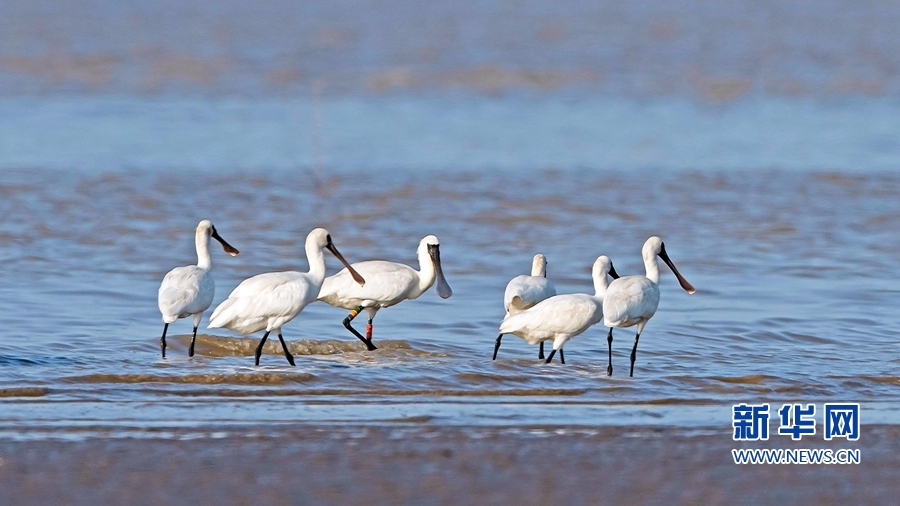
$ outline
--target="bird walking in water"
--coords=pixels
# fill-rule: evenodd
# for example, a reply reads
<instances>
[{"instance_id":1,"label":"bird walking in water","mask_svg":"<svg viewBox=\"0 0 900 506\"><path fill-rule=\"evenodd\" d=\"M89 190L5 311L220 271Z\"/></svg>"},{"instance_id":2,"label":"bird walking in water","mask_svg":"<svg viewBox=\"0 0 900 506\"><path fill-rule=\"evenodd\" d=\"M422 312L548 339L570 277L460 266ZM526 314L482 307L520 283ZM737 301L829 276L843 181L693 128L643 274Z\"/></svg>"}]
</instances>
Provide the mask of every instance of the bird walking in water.
<instances>
[{"instance_id":1,"label":"bird walking in water","mask_svg":"<svg viewBox=\"0 0 900 506\"><path fill-rule=\"evenodd\" d=\"M546 340L553 340L553 348L545 361L549 364L558 349L560 353L560 360L564 364L563 346L567 341L583 332L603 319L603 302L607 291L608 283L607 274L616 279L618 275L608 257L600 255L592 266L592 275L595 294L563 294L550 297L530 308L507 317L501 322L494 350L494 360L501 343L501 339L504 334L513 334L522 338L529 344L537 344Z\"/></svg>"},{"instance_id":2,"label":"bird walking in water","mask_svg":"<svg viewBox=\"0 0 900 506\"><path fill-rule=\"evenodd\" d=\"M209 308L214 297L215 286L211 270L211 257L208 249L209 239L213 238L220 242L227 253L232 256L238 255L239 251L222 239L211 222L203 219L195 229L195 243L198 259L197 265L178 267L168 272L161 283L158 293L158 304L164 323L164 328L160 340L161 354L165 359L166 345L166 334L169 324L188 316L193 316L193 330L188 356L193 356L197 330L205 310Z\"/></svg>"},{"instance_id":3,"label":"bird walking in water","mask_svg":"<svg viewBox=\"0 0 900 506\"><path fill-rule=\"evenodd\" d=\"M610 285L603 303L604 323L609 329L608 340L609 354L608 375L612 375L611 349L613 338L612 327L625 328L637 325L637 332L630 358L631 362L630 376L633 376L638 341L645 325L657 310L660 295L658 286L659 278L658 256L666 263L675 275L682 288L690 294L695 292L694 287L682 276L668 256L663 241L658 237L652 236L643 244L642 253L646 275L625 276L613 281Z\"/></svg>"},{"instance_id":4,"label":"bird walking in water","mask_svg":"<svg viewBox=\"0 0 900 506\"><path fill-rule=\"evenodd\" d=\"M380 260L365 261L352 264L353 268L366 278L367 282L364 286L354 283L351 277L349 266L332 276L326 278L319 294L318 299L332 306L350 310L350 314L343 320L344 327L363 342L370 351L378 348L372 343L373 319L379 309L392 306L404 301L418 298L436 282L436 291L440 297L446 299L452 295L452 291L442 272L438 237L429 234L420 241L417 251L420 269L417 271L413 268L404 264ZM368 318L365 337L352 327L351 322L364 309Z\"/></svg>"},{"instance_id":5,"label":"bird walking in water","mask_svg":"<svg viewBox=\"0 0 900 506\"><path fill-rule=\"evenodd\" d=\"M290 364L296 364L282 336L281 327L298 315L306 305L316 300L325 277L326 268L323 250L328 249L346 266L353 280L361 286L365 284L364 278L357 273L337 250L328 231L322 228L316 228L307 235L305 249L309 265L309 272L290 271L263 273L244 280L231 293L228 298L216 307L210 319L209 328L226 328L246 334L266 330L255 351L255 363L258 367L263 346L271 332L276 333L282 346L284 354Z\"/></svg>"},{"instance_id":6,"label":"bird walking in water","mask_svg":"<svg viewBox=\"0 0 900 506\"><path fill-rule=\"evenodd\" d=\"M546 279L546 272L547 260L543 254L536 254L533 259L531 275L518 275L508 283L504 295L504 307L506 311L506 318L512 315L532 307L542 301L557 294L554 284ZM544 342L541 340L538 357L544 360ZM495 350L493 359L496 359L497 349Z\"/></svg>"}]
</instances>

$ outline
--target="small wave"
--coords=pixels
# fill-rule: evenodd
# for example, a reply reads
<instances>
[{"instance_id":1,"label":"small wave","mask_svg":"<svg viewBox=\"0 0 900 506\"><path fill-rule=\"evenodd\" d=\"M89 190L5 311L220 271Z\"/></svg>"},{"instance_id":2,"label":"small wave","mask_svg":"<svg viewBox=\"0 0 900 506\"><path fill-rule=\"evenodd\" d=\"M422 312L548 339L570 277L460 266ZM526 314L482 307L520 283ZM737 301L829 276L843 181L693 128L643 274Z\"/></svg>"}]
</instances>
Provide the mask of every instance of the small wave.
<instances>
[{"instance_id":1,"label":"small wave","mask_svg":"<svg viewBox=\"0 0 900 506\"><path fill-rule=\"evenodd\" d=\"M160 391L151 389L141 390L145 393L193 397L211 396L216 397L271 397L297 396L308 397L331 397L333 401L347 397L362 396L370 404L391 404L386 398L395 397L574 397L586 394L587 389L560 389L544 388L497 390L426 389L406 390L379 388L348 389L344 388L294 389L287 388L271 389L197 388L185 390Z\"/></svg>"},{"instance_id":2,"label":"small wave","mask_svg":"<svg viewBox=\"0 0 900 506\"><path fill-rule=\"evenodd\" d=\"M226 384L249 385L277 385L293 383L304 383L316 379L315 375L308 373L261 373L205 374L195 374L176 376L165 376L145 374L92 374L81 376L74 376L63 378L63 381L74 383L115 383L124 384L157 383L198 384Z\"/></svg>"},{"instance_id":3,"label":"small wave","mask_svg":"<svg viewBox=\"0 0 900 506\"><path fill-rule=\"evenodd\" d=\"M856 379L882 384L900 384L900 377L894 376L860 376L857 378L853 378Z\"/></svg>"},{"instance_id":4,"label":"small wave","mask_svg":"<svg viewBox=\"0 0 900 506\"><path fill-rule=\"evenodd\" d=\"M49 389L45 387L18 387L14 388L0 388L0 398L19 397L41 397L47 395Z\"/></svg>"},{"instance_id":5,"label":"small wave","mask_svg":"<svg viewBox=\"0 0 900 506\"><path fill-rule=\"evenodd\" d=\"M481 397L504 396L578 396L586 394L588 389L543 388L533 388L531 389L487 390L462 390L458 389L438 390L402 390L374 389L365 391L366 395L383 396L440 396ZM338 391L329 391L326 395L335 395ZM353 391L353 395L360 392Z\"/></svg>"},{"instance_id":6,"label":"small wave","mask_svg":"<svg viewBox=\"0 0 900 506\"><path fill-rule=\"evenodd\" d=\"M479 383L485 382L492 383L525 383L533 380L535 376L523 375L504 375L484 373L459 373L454 376L463 381L469 381Z\"/></svg>"},{"instance_id":7,"label":"small wave","mask_svg":"<svg viewBox=\"0 0 900 506\"><path fill-rule=\"evenodd\" d=\"M749 375L747 376L732 377L714 376L709 379L725 383L734 384L751 384L755 385L760 384L777 379L773 377L765 375Z\"/></svg>"},{"instance_id":8,"label":"small wave","mask_svg":"<svg viewBox=\"0 0 900 506\"><path fill-rule=\"evenodd\" d=\"M259 343L259 337L222 337L203 334L197 336L195 351L198 355L218 357L253 356ZM329 355L367 351L365 345L358 340L351 341L333 340L317 340L305 339L303 340L286 340L289 349L293 355ZM408 341L400 340L374 341L380 350L407 350L412 349ZM283 349L277 337L270 336L262 350L262 354L277 355L283 355ZM189 335L174 336L173 340L186 349L191 339Z\"/></svg>"},{"instance_id":9,"label":"small wave","mask_svg":"<svg viewBox=\"0 0 900 506\"><path fill-rule=\"evenodd\" d=\"M652 405L696 405L700 406L711 405L715 405L719 402L710 398L658 398L660 399L638 400L631 402L619 402L623 404Z\"/></svg>"},{"instance_id":10,"label":"small wave","mask_svg":"<svg viewBox=\"0 0 900 506\"><path fill-rule=\"evenodd\" d=\"M69 357L61 356L55 357L51 356L45 357L36 357L28 358L5 355L0 355L0 366L29 366L52 365L70 365L79 363L79 361Z\"/></svg>"}]
</instances>

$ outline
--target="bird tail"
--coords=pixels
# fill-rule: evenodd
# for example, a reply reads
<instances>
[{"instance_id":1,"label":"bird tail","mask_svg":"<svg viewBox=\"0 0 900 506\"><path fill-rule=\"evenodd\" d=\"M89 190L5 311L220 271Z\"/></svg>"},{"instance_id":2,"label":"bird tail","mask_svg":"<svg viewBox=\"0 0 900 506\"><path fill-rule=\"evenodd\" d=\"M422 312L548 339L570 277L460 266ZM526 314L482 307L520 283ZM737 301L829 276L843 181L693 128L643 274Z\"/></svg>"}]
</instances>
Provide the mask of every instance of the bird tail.
<instances>
[{"instance_id":1,"label":"bird tail","mask_svg":"<svg viewBox=\"0 0 900 506\"><path fill-rule=\"evenodd\" d=\"M217 306L210 318L207 328L225 328L246 334L250 334L261 330L266 329L268 318L264 316L252 316L254 317L241 316L242 308L249 303L247 299L238 297L227 299Z\"/></svg>"},{"instance_id":2,"label":"bird tail","mask_svg":"<svg viewBox=\"0 0 900 506\"><path fill-rule=\"evenodd\" d=\"M210 317L208 324L208 328L223 328L228 325L230 319L226 315L227 311L234 303L235 299L227 299L219 304L215 309Z\"/></svg>"},{"instance_id":3,"label":"bird tail","mask_svg":"<svg viewBox=\"0 0 900 506\"><path fill-rule=\"evenodd\" d=\"M180 312L180 308L175 306L183 306L183 298L179 290L169 288L162 291L158 294L158 307L163 316L163 320L166 324L175 322L179 318Z\"/></svg>"}]
</instances>

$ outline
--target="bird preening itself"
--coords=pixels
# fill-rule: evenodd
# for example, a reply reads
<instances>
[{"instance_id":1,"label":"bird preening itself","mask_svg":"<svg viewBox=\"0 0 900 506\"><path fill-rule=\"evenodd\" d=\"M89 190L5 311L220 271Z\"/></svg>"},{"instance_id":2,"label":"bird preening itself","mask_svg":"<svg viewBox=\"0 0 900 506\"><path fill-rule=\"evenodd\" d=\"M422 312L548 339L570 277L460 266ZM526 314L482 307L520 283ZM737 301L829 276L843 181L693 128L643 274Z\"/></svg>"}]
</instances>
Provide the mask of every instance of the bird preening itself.
<instances>
[{"instance_id":1,"label":"bird preening itself","mask_svg":"<svg viewBox=\"0 0 900 506\"><path fill-rule=\"evenodd\" d=\"M443 274L440 255L440 245L437 237L429 234L420 241L417 251L419 270L404 264L380 260L372 260L355 263L324 280L318 299L330 305L349 310L349 315L343 319L343 326L365 344L370 351L378 348L372 343L373 329L373 320L379 309L395 305L405 300L416 299L436 283L436 291L440 297L446 299L452 295L452 291ZM368 319L365 337L351 325L352 320L365 309ZM354 282L351 274L354 269L366 278L365 286Z\"/></svg>"},{"instance_id":2,"label":"bird preening itself","mask_svg":"<svg viewBox=\"0 0 900 506\"><path fill-rule=\"evenodd\" d=\"M290 271L263 273L244 280L231 293L227 299L217 306L210 318L209 328L226 328L246 334L266 330L255 351L255 364L258 365L263 346L271 332L275 332L282 346L284 354L290 364L295 365L294 359L282 336L281 327L292 320L310 303L317 299L325 277L326 268L323 250L327 249L344 264L354 282L362 287L366 280L347 262L334 245L328 231L322 228L316 228L307 235L305 249L309 265L309 272Z\"/></svg>"},{"instance_id":3,"label":"bird preening itself","mask_svg":"<svg viewBox=\"0 0 900 506\"><path fill-rule=\"evenodd\" d=\"M198 258L197 264L175 268L168 272L161 283L158 293L158 304L164 323L164 327L160 342L161 354L165 359L166 345L166 334L169 324L181 318L193 315L193 332L188 354L193 357L197 330L205 310L209 308L214 298L215 286L211 270L211 258L208 247L210 237L219 241L227 253L232 256L238 255L239 251L223 240L210 220L201 220L195 231L195 245Z\"/></svg>"},{"instance_id":4,"label":"bird preening itself","mask_svg":"<svg viewBox=\"0 0 900 506\"><path fill-rule=\"evenodd\" d=\"M630 376L633 376L638 341L645 325L656 312L659 301L659 271L657 256L665 262L675 275L681 287L691 295L696 290L679 272L667 254L663 241L658 237L652 236L643 244L642 253L646 274L627 276L614 280L608 287L603 303L604 324L610 328L607 339L609 351L608 376L613 374L611 349L613 338L612 327L623 328L637 326L637 330L633 348L630 357L631 363Z\"/></svg>"},{"instance_id":5,"label":"bird preening itself","mask_svg":"<svg viewBox=\"0 0 900 506\"><path fill-rule=\"evenodd\" d=\"M551 362L557 349L560 353L560 361L564 363L563 345L569 340L578 335L603 319L603 304L608 285L607 274L616 279L618 275L608 257L601 256L593 263L592 274L595 294L565 294L552 296L525 310L509 316L501 322L498 336L495 342L494 360L501 343L501 339L504 334L513 334L519 336L529 344L535 345L546 340L553 340L552 349L546 360L547 363Z\"/></svg>"},{"instance_id":6,"label":"bird preening itself","mask_svg":"<svg viewBox=\"0 0 900 506\"><path fill-rule=\"evenodd\" d=\"M556 294L555 286L546 277L547 260L543 254L536 254L533 259L531 275L519 275L509 281L504 294L504 308L508 316L529 308L547 298Z\"/></svg>"},{"instance_id":7,"label":"bird preening itself","mask_svg":"<svg viewBox=\"0 0 900 506\"><path fill-rule=\"evenodd\" d=\"M518 275L507 284L504 295L504 307L507 317L530 308L542 301L556 294L555 286L546 277L547 258L542 254L536 254L533 258L531 275ZM544 341L540 342L538 358L544 360ZM497 347L492 358L496 359Z\"/></svg>"}]
</instances>

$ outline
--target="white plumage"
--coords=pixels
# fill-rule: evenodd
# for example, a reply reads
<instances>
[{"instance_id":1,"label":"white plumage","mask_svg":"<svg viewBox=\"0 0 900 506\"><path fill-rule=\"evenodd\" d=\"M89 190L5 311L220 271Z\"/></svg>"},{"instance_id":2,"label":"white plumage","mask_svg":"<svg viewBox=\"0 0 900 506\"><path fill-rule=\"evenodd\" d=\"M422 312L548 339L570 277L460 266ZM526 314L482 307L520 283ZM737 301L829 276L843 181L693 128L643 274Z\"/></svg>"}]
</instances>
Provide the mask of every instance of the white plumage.
<instances>
[{"instance_id":1,"label":"white plumage","mask_svg":"<svg viewBox=\"0 0 900 506\"><path fill-rule=\"evenodd\" d=\"M506 287L504 295L504 307L507 317L527 309L548 298L556 295L556 289L552 282L546 279L546 270L547 260L543 254L536 254L533 259L531 275L519 275L512 279ZM538 356L539 359L544 359L544 344L541 340ZM494 357L496 359L496 350Z\"/></svg>"},{"instance_id":2,"label":"white plumage","mask_svg":"<svg viewBox=\"0 0 900 506\"><path fill-rule=\"evenodd\" d=\"M438 237L429 234L420 241L417 251L420 269L417 271L411 267L403 264L380 260L365 261L351 264L366 280L364 287L354 282L346 268L324 280L318 299L330 305L352 311L343 321L345 327L372 350L377 349L372 342L373 319L379 309L395 305L403 301L418 298L437 281L437 294L444 299L452 296L452 291L445 279L442 271ZM350 323L365 308L368 319L365 337L355 330Z\"/></svg>"},{"instance_id":3,"label":"white plumage","mask_svg":"<svg viewBox=\"0 0 900 506\"><path fill-rule=\"evenodd\" d=\"M533 345L548 340L553 340L553 348L546 360L549 364L558 349L564 364L563 346L568 340L582 333L590 327L603 319L603 300L608 287L607 273L614 278L618 276L609 258L601 255L593 265L592 272L595 294L563 294L550 297L528 309L509 316L501 322L498 336L495 343L494 356L495 360L503 334L514 334Z\"/></svg>"},{"instance_id":4,"label":"white plumage","mask_svg":"<svg viewBox=\"0 0 900 506\"><path fill-rule=\"evenodd\" d=\"M651 236L645 243L642 249L642 255L645 265L646 275L625 276L613 281L610 285L603 303L604 323L609 329L608 340L609 354L608 375L612 375L611 351L613 327L624 328L637 325L637 332L631 355L631 367L630 376L633 376L634 365L639 337L645 325L656 312L659 301L659 269L657 259L657 255L668 265L678 280L682 288L690 294L694 293L695 289L680 273L667 255L664 244L659 237Z\"/></svg>"},{"instance_id":5,"label":"white plumage","mask_svg":"<svg viewBox=\"0 0 900 506\"><path fill-rule=\"evenodd\" d=\"M306 238L305 247L310 272L291 271L264 273L244 280L232 291L228 298L216 307L210 319L209 328L226 328L246 334L266 330L256 350L254 362L258 365L263 346L270 332L276 332L282 345L285 356L290 364L294 366L294 361L283 339L280 328L298 315L306 305L316 300L325 277L326 270L323 250L328 249L349 269L354 280L361 285L365 283L364 279L352 268L334 246L326 229L318 228L310 232Z\"/></svg>"},{"instance_id":6,"label":"white plumage","mask_svg":"<svg viewBox=\"0 0 900 506\"><path fill-rule=\"evenodd\" d=\"M556 294L556 289L552 282L546 279L546 257L541 254L536 254L533 259L531 275L521 275L514 278L508 283L504 295L504 307L508 316L527 309L544 300Z\"/></svg>"},{"instance_id":7,"label":"white plumage","mask_svg":"<svg viewBox=\"0 0 900 506\"><path fill-rule=\"evenodd\" d=\"M188 356L193 356L197 330L204 311L211 305L216 290L211 270L211 259L208 248L209 238L214 238L220 242L226 252L233 256L240 253L220 237L210 220L201 220L195 231L195 245L198 257L197 265L178 267L168 272L161 283L158 293L158 306L164 322L164 330L160 339L161 353L165 357L166 342L165 338L168 325L179 319L193 316L193 332Z\"/></svg>"}]
</instances>

